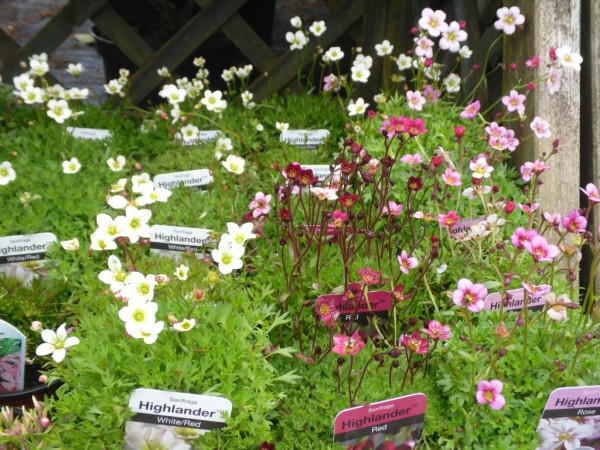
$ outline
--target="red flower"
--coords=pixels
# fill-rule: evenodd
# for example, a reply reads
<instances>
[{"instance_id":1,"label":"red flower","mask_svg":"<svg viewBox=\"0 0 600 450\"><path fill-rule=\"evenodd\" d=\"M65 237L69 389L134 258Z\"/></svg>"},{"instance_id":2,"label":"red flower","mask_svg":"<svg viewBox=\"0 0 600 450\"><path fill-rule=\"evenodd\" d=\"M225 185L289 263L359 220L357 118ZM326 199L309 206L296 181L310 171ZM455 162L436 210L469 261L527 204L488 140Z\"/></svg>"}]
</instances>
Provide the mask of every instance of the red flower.
<instances>
[{"instance_id":1,"label":"red flower","mask_svg":"<svg viewBox=\"0 0 600 450\"><path fill-rule=\"evenodd\" d=\"M297 181L299 180L300 173L302 169L300 165L296 163L290 163L286 168L283 173L283 174L286 178L290 180Z\"/></svg>"},{"instance_id":2,"label":"red flower","mask_svg":"<svg viewBox=\"0 0 600 450\"><path fill-rule=\"evenodd\" d=\"M429 131L425 127L425 123L423 119L419 118L418 118L413 121L409 128L408 132L410 136L417 136L425 133Z\"/></svg>"},{"instance_id":3,"label":"red flower","mask_svg":"<svg viewBox=\"0 0 600 450\"><path fill-rule=\"evenodd\" d=\"M418 354L423 354L428 352L429 342L427 338L423 338L417 330L410 335L402 335L400 338L400 343L412 351L416 352Z\"/></svg>"},{"instance_id":4,"label":"red flower","mask_svg":"<svg viewBox=\"0 0 600 450\"><path fill-rule=\"evenodd\" d=\"M423 185L421 178L417 177L410 177L408 181L408 189L416 192L422 189Z\"/></svg>"},{"instance_id":5,"label":"red flower","mask_svg":"<svg viewBox=\"0 0 600 450\"><path fill-rule=\"evenodd\" d=\"M347 175L349 175L354 172L356 168L356 164L352 162L347 161L343 161L341 164L341 170L342 174Z\"/></svg>"},{"instance_id":6,"label":"red flower","mask_svg":"<svg viewBox=\"0 0 600 450\"><path fill-rule=\"evenodd\" d=\"M342 207L346 209L349 209L353 207L357 202L359 197L355 194L353 194L346 192L339 199Z\"/></svg>"},{"instance_id":7,"label":"red flower","mask_svg":"<svg viewBox=\"0 0 600 450\"><path fill-rule=\"evenodd\" d=\"M290 210L286 209L282 209L280 212L280 216L282 221L285 222L290 222L292 219L292 215Z\"/></svg>"},{"instance_id":8,"label":"red flower","mask_svg":"<svg viewBox=\"0 0 600 450\"><path fill-rule=\"evenodd\" d=\"M313 172L312 169L302 169L300 172L299 177L299 181L303 186L307 186L316 184L318 181Z\"/></svg>"}]
</instances>

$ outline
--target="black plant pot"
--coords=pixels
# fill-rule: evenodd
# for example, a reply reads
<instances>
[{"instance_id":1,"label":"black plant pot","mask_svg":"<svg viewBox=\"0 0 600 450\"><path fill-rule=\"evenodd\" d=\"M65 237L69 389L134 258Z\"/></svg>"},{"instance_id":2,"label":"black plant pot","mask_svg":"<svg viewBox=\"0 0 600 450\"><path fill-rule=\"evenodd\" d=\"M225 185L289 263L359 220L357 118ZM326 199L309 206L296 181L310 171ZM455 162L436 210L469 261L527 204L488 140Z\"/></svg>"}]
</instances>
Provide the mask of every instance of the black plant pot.
<instances>
[{"instance_id":1,"label":"black plant pot","mask_svg":"<svg viewBox=\"0 0 600 450\"><path fill-rule=\"evenodd\" d=\"M42 401L46 398L53 396L59 387L64 383L60 381L56 381L51 384L43 384L39 382L40 371L41 367L34 365L27 365L25 369L25 389L21 391L15 392L0 393L0 406L6 406L32 408L34 407L32 397L35 396L37 400Z\"/></svg>"}]
</instances>

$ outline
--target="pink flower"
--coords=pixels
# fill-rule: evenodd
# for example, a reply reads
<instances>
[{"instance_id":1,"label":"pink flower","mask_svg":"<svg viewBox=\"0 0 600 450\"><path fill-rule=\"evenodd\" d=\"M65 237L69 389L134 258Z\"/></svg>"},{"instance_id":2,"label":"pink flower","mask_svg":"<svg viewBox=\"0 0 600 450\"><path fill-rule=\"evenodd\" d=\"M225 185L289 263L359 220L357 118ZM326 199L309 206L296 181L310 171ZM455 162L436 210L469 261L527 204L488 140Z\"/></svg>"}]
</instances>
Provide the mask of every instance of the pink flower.
<instances>
[{"instance_id":1,"label":"pink flower","mask_svg":"<svg viewBox=\"0 0 600 450\"><path fill-rule=\"evenodd\" d=\"M572 210L569 215L563 218L562 224L568 232L577 233L585 232L587 225L587 221L585 217L580 215L579 210Z\"/></svg>"},{"instance_id":2,"label":"pink flower","mask_svg":"<svg viewBox=\"0 0 600 450\"><path fill-rule=\"evenodd\" d=\"M373 270L371 267L368 267L364 269L358 269L358 272L361 277L362 283L366 285L374 285L378 284L381 276L381 273Z\"/></svg>"},{"instance_id":3,"label":"pink flower","mask_svg":"<svg viewBox=\"0 0 600 450\"><path fill-rule=\"evenodd\" d=\"M423 86L423 96L425 97L426 101L432 104L437 104L439 99L442 94L441 90L435 89L436 88L432 85L428 85Z\"/></svg>"},{"instance_id":4,"label":"pink flower","mask_svg":"<svg viewBox=\"0 0 600 450\"><path fill-rule=\"evenodd\" d=\"M540 235L536 235L529 241L524 241L523 246L527 251L531 253L535 260L539 262L551 262L560 252L557 246L548 243L544 237Z\"/></svg>"},{"instance_id":5,"label":"pink flower","mask_svg":"<svg viewBox=\"0 0 600 450\"><path fill-rule=\"evenodd\" d=\"M404 208L402 204L398 204L395 202L390 200L387 207L384 206L382 209L383 214L395 216L400 216Z\"/></svg>"},{"instance_id":6,"label":"pink flower","mask_svg":"<svg viewBox=\"0 0 600 450\"><path fill-rule=\"evenodd\" d=\"M453 293L453 300L456 305L462 307L467 307L468 310L472 312L480 312L484 307L484 299L488 292L486 287L480 283L475 284L471 281L463 278L458 283L458 288Z\"/></svg>"},{"instance_id":7,"label":"pink flower","mask_svg":"<svg viewBox=\"0 0 600 450\"><path fill-rule=\"evenodd\" d=\"M399 117L392 116L389 120L385 120L380 128L380 132L385 135L387 139L391 139L397 135L402 135L402 133L408 133L412 123L411 119L403 116Z\"/></svg>"},{"instance_id":8,"label":"pink flower","mask_svg":"<svg viewBox=\"0 0 600 450\"><path fill-rule=\"evenodd\" d=\"M423 106L426 102L426 99L421 95L420 91L408 91L406 94L408 105L409 108L417 111L421 111Z\"/></svg>"},{"instance_id":9,"label":"pink flower","mask_svg":"<svg viewBox=\"0 0 600 450\"><path fill-rule=\"evenodd\" d=\"M492 409L497 410L503 409L506 403L505 399L502 395L503 383L497 379L491 381L483 380L478 383L476 397L477 402L481 404L489 404Z\"/></svg>"},{"instance_id":10,"label":"pink flower","mask_svg":"<svg viewBox=\"0 0 600 450\"><path fill-rule=\"evenodd\" d=\"M428 352L429 342L427 338L423 338L417 330L410 335L404 335L400 336L400 344L406 347L412 351L418 354L424 354Z\"/></svg>"},{"instance_id":11,"label":"pink flower","mask_svg":"<svg viewBox=\"0 0 600 450\"><path fill-rule=\"evenodd\" d=\"M460 222L461 217L457 215L455 211L451 210L453 211L450 211L446 214L439 214L438 217L438 221L442 226L451 227L457 223L459 220Z\"/></svg>"},{"instance_id":12,"label":"pink flower","mask_svg":"<svg viewBox=\"0 0 600 450\"><path fill-rule=\"evenodd\" d=\"M271 208L269 204L271 200L272 196L270 194L266 195L262 192L257 192L254 199L250 203L248 207L252 210L252 214L254 218L257 218L264 215L265 217L270 212Z\"/></svg>"},{"instance_id":13,"label":"pink flower","mask_svg":"<svg viewBox=\"0 0 600 450\"><path fill-rule=\"evenodd\" d=\"M429 35L433 37L438 37L446 29L447 25L445 21L446 17L446 13L440 10L433 11L431 8L424 8L422 12L422 17L420 18L418 23L420 28L428 32Z\"/></svg>"},{"instance_id":14,"label":"pink flower","mask_svg":"<svg viewBox=\"0 0 600 450\"><path fill-rule=\"evenodd\" d=\"M333 228L341 228L346 221L347 219L347 214L340 210L335 210L333 213L332 217L334 222L328 223L328 227Z\"/></svg>"},{"instance_id":15,"label":"pink flower","mask_svg":"<svg viewBox=\"0 0 600 450\"><path fill-rule=\"evenodd\" d=\"M517 111L521 117L525 112L525 107L524 102L526 99L526 95L520 94L515 90L511 90L508 96L504 96L502 99L502 103L506 106L509 112Z\"/></svg>"},{"instance_id":16,"label":"pink flower","mask_svg":"<svg viewBox=\"0 0 600 450\"><path fill-rule=\"evenodd\" d=\"M498 30L502 30L505 34L510 35L514 33L516 29L516 25L521 25L524 23L525 19L524 15L521 14L519 8L515 6L510 8L502 7L497 10L497 14L498 20L494 23L494 27Z\"/></svg>"},{"instance_id":17,"label":"pink flower","mask_svg":"<svg viewBox=\"0 0 600 450\"><path fill-rule=\"evenodd\" d=\"M530 124L530 127L538 138L546 138L551 137L551 133L549 127L549 122L545 120L538 116L536 116Z\"/></svg>"},{"instance_id":18,"label":"pink flower","mask_svg":"<svg viewBox=\"0 0 600 450\"><path fill-rule=\"evenodd\" d=\"M427 326L427 328L423 328L421 331L429 335L433 339L442 341L450 339L452 336L451 331L451 327L446 325L442 325L439 321L435 320L431 320Z\"/></svg>"},{"instance_id":19,"label":"pink flower","mask_svg":"<svg viewBox=\"0 0 600 450\"><path fill-rule=\"evenodd\" d=\"M536 56L531 59L526 61L526 66L530 68L537 68L539 67L541 63L541 58L538 56Z\"/></svg>"},{"instance_id":20,"label":"pink flower","mask_svg":"<svg viewBox=\"0 0 600 450\"><path fill-rule=\"evenodd\" d=\"M400 161L406 163L411 166L422 163L423 162L423 158L422 157L419 153L417 153L413 155L409 154L406 154L401 157Z\"/></svg>"},{"instance_id":21,"label":"pink flower","mask_svg":"<svg viewBox=\"0 0 600 450\"><path fill-rule=\"evenodd\" d=\"M519 208L524 212L528 214L533 214L539 207L539 203L534 203L530 205L526 205L519 203Z\"/></svg>"},{"instance_id":22,"label":"pink flower","mask_svg":"<svg viewBox=\"0 0 600 450\"><path fill-rule=\"evenodd\" d=\"M431 58L433 57L433 50L434 42L425 36L421 36L416 42L415 51L416 55L420 57Z\"/></svg>"},{"instance_id":23,"label":"pink flower","mask_svg":"<svg viewBox=\"0 0 600 450\"><path fill-rule=\"evenodd\" d=\"M460 113L460 117L464 119L472 119L476 117L480 109L480 101L478 100L466 106L464 110Z\"/></svg>"},{"instance_id":24,"label":"pink flower","mask_svg":"<svg viewBox=\"0 0 600 450\"><path fill-rule=\"evenodd\" d=\"M530 297L535 297L545 295L551 291L552 290L552 286L548 285L537 285L531 284L531 285L524 282L523 281L522 285L525 290Z\"/></svg>"},{"instance_id":25,"label":"pink flower","mask_svg":"<svg viewBox=\"0 0 600 450\"><path fill-rule=\"evenodd\" d=\"M580 188L583 193L587 196L590 203L591 204L600 203L600 196L597 188L594 184L590 183L588 183L585 190L582 188Z\"/></svg>"},{"instance_id":26,"label":"pink flower","mask_svg":"<svg viewBox=\"0 0 600 450\"><path fill-rule=\"evenodd\" d=\"M442 173L442 178L446 185L451 186L459 186L462 184L461 177L461 173L457 171L452 170L451 168L447 168L443 175Z\"/></svg>"},{"instance_id":27,"label":"pink flower","mask_svg":"<svg viewBox=\"0 0 600 450\"><path fill-rule=\"evenodd\" d=\"M524 249L524 242L530 242L534 236L538 236L537 231L533 230L526 230L522 227L518 227L514 233L511 237L511 241L514 246L519 249Z\"/></svg>"},{"instance_id":28,"label":"pink flower","mask_svg":"<svg viewBox=\"0 0 600 450\"><path fill-rule=\"evenodd\" d=\"M409 274L410 270L414 268L418 265L418 260L414 257L409 257L405 250L402 250L401 254L398 257L398 261L400 266L400 270L405 274Z\"/></svg>"},{"instance_id":29,"label":"pink flower","mask_svg":"<svg viewBox=\"0 0 600 450\"><path fill-rule=\"evenodd\" d=\"M553 95L560 90L561 85L561 81L563 73L562 70L558 69L551 68L550 70L548 79L546 83L549 90L550 95Z\"/></svg>"},{"instance_id":30,"label":"pink flower","mask_svg":"<svg viewBox=\"0 0 600 450\"><path fill-rule=\"evenodd\" d=\"M492 122L490 125L485 127L485 130L490 137L498 137L502 136L506 133L507 129L504 127L499 125L495 122Z\"/></svg>"},{"instance_id":31,"label":"pink flower","mask_svg":"<svg viewBox=\"0 0 600 450\"><path fill-rule=\"evenodd\" d=\"M333 352L342 355L347 355L345 354L353 355L357 354L360 350L366 346L365 342L362 339L358 331L355 331L353 335L349 337L340 334L333 337L334 342L334 346L332 349Z\"/></svg>"},{"instance_id":32,"label":"pink flower","mask_svg":"<svg viewBox=\"0 0 600 450\"><path fill-rule=\"evenodd\" d=\"M546 211L543 215L544 219L548 222L554 227L558 227L561 223L562 219L561 213L557 213L551 214L547 212Z\"/></svg>"},{"instance_id":33,"label":"pink flower","mask_svg":"<svg viewBox=\"0 0 600 450\"><path fill-rule=\"evenodd\" d=\"M525 182L530 181L533 175L533 163L531 162L526 162L521 166L520 170L522 177L522 178Z\"/></svg>"},{"instance_id":34,"label":"pink flower","mask_svg":"<svg viewBox=\"0 0 600 450\"><path fill-rule=\"evenodd\" d=\"M318 298L317 304L315 308L317 313L326 325L329 326L335 325L335 324L339 317L339 312L335 304L335 300L332 297L326 298Z\"/></svg>"},{"instance_id":35,"label":"pink flower","mask_svg":"<svg viewBox=\"0 0 600 450\"><path fill-rule=\"evenodd\" d=\"M311 192L318 200L323 201L329 200L330 201L338 199L335 189L318 187L311 187Z\"/></svg>"}]
</instances>

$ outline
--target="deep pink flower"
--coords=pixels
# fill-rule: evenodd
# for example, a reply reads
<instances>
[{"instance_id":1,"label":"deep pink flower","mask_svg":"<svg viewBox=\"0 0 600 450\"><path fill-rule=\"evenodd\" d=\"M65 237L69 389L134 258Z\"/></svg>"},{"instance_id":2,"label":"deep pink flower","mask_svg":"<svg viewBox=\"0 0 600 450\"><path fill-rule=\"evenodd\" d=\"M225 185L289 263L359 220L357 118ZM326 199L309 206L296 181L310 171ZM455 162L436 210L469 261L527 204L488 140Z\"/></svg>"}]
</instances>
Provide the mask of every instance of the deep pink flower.
<instances>
[{"instance_id":1,"label":"deep pink flower","mask_svg":"<svg viewBox=\"0 0 600 450\"><path fill-rule=\"evenodd\" d=\"M252 214L254 218L257 218L264 215L266 216L270 212L271 208L269 204L271 200L272 196L270 194L266 195L262 192L257 192L253 201L251 201L248 207L252 210Z\"/></svg>"},{"instance_id":2,"label":"deep pink flower","mask_svg":"<svg viewBox=\"0 0 600 450\"><path fill-rule=\"evenodd\" d=\"M389 120L385 120L382 125L380 132L385 135L387 139L391 139L398 135L402 138L402 133L408 133L410 127L412 123L411 119L403 116L399 117L392 116Z\"/></svg>"},{"instance_id":3,"label":"deep pink flower","mask_svg":"<svg viewBox=\"0 0 600 450\"><path fill-rule=\"evenodd\" d=\"M563 218L562 224L568 232L577 233L585 232L587 225L587 221L585 217L580 214L578 210L572 210L569 215Z\"/></svg>"},{"instance_id":4,"label":"deep pink flower","mask_svg":"<svg viewBox=\"0 0 600 450\"><path fill-rule=\"evenodd\" d=\"M452 168L448 167L442 176L442 178L445 184L449 186L460 186L462 183L461 177L461 173L457 171L454 171Z\"/></svg>"},{"instance_id":5,"label":"deep pink flower","mask_svg":"<svg viewBox=\"0 0 600 450\"><path fill-rule=\"evenodd\" d=\"M395 216L398 216L402 214L403 208L404 208L402 204L398 204L392 200L388 201L388 206L384 206L382 209L383 214Z\"/></svg>"},{"instance_id":6,"label":"deep pink flower","mask_svg":"<svg viewBox=\"0 0 600 450\"><path fill-rule=\"evenodd\" d=\"M439 321L435 320L431 320L428 325L427 328L423 328L421 331L429 335L433 339L442 341L450 339L452 336L451 331L451 327L446 325L442 325Z\"/></svg>"},{"instance_id":7,"label":"deep pink flower","mask_svg":"<svg viewBox=\"0 0 600 450\"><path fill-rule=\"evenodd\" d=\"M399 266L401 271L405 274L409 274L410 270L414 268L418 265L418 260L414 257L409 257L405 250L402 250L401 254L398 257Z\"/></svg>"},{"instance_id":8,"label":"deep pink flower","mask_svg":"<svg viewBox=\"0 0 600 450\"><path fill-rule=\"evenodd\" d=\"M483 380L478 383L476 397L478 403L483 404L489 404L492 409L499 410L504 408L506 401L502 395L503 387L503 383L497 379L491 381Z\"/></svg>"},{"instance_id":9,"label":"deep pink flower","mask_svg":"<svg viewBox=\"0 0 600 450\"><path fill-rule=\"evenodd\" d=\"M326 298L319 298L316 305L315 309L317 313L323 321L328 326L334 326L339 317L339 312L335 304L335 299L331 298L324 297Z\"/></svg>"},{"instance_id":10,"label":"deep pink flower","mask_svg":"<svg viewBox=\"0 0 600 450\"><path fill-rule=\"evenodd\" d=\"M524 241L523 246L527 251L531 253L535 260L539 262L551 262L560 252L556 245L549 244L544 237L540 235L537 235L529 241Z\"/></svg>"},{"instance_id":11,"label":"deep pink flower","mask_svg":"<svg viewBox=\"0 0 600 450\"><path fill-rule=\"evenodd\" d=\"M583 193L588 197L590 204L600 203L600 196L597 188L594 184L590 183L586 184L586 189L580 188Z\"/></svg>"},{"instance_id":12,"label":"deep pink flower","mask_svg":"<svg viewBox=\"0 0 600 450\"><path fill-rule=\"evenodd\" d=\"M363 290L361 284L356 282L353 282L348 285L345 292L343 297L345 301L349 301L351 300L353 301L362 298L363 292Z\"/></svg>"},{"instance_id":13,"label":"deep pink flower","mask_svg":"<svg viewBox=\"0 0 600 450\"><path fill-rule=\"evenodd\" d=\"M532 238L538 235L537 231L533 230L526 230L522 227L518 227L514 233L511 237L511 241L514 246L519 249L524 249L524 242L530 242Z\"/></svg>"},{"instance_id":14,"label":"deep pink flower","mask_svg":"<svg viewBox=\"0 0 600 450\"><path fill-rule=\"evenodd\" d=\"M400 344L406 347L412 351L418 354L424 354L428 352L429 346L429 342L427 338L423 338L417 330L410 335L404 335L400 336Z\"/></svg>"},{"instance_id":15,"label":"deep pink flower","mask_svg":"<svg viewBox=\"0 0 600 450\"><path fill-rule=\"evenodd\" d=\"M456 305L462 307L467 307L468 310L472 312L480 312L484 307L484 299L488 292L486 287L480 283L475 284L471 281L463 278L458 283L458 288L453 293L453 300Z\"/></svg>"},{"instance_id":16,"label":"deep pink flower","mask_svg":"<svg viewBox=\"0 0 600 450\"><path fill-rule=\"evenodd\" d=\"M328 227L333 228L341 228L346 221L347 219L347 214L340 210L335 210L333 213L332 217L334 222L328 223Z\"/></svg>"},{"instance_id":17,"label":"deep pink flower","mask_svg":"<svg viewBox=\"0 0 600 450\"><path fill-rule=\"evenodd\" d=\"M464 119L472 119L476 117L480 109L481 105L479 100L476 100L476 101L466 106L464 110L460 113L460 117Z\"/></svg>"},{"instance_id":18,"label":"deep pink flower","mask_svg":"<svg viewBox=\"0 0 600 450\"><path fill-rule=\"evenodd\" d=\"M345 354L353 355L357 354L361 349L365 347L365 343L362 339L358 331L355 331L353 335L350 337L340 334L333 337L334 342L334 346L332 349L333 352L342 355L347 355Z\"/></svg>"},{"instance_id":19,"label":"deep pink flower","mask_svg":"<svg viewBox=\"0 0 600 450\"><path fill-rule=\"evenodd\" d=\"M382 274L374 270L370 267L363 269L358 269L358 272L361 277L362 283L366 285L375 285L379 283L380 278Z\"/></svg>"},{"instance_id":20,"label":"deep pink flower","mask_svg":"<svg viewBox=\"0 0 600 450\"><path fill-rule=\"evenodd\" d=\"M408 130L409 135L412 136L416 136L427 133L429 130L425 128L425 123L424 119L418 118L414 120L413 120Z\"/></svg>"},{"instance_id":21,"label":"deep pink flower","mask_svg":"<svg viewBox=\"0 0 600 450\"><path fill-rule=\"evenodd\" d=\"M450 211L446 214L439 214L438 216L438 220L439 222L442 226L451 227L460 221L461 217L460 216L456 214L454 210Z\"/></svg>"},{"instance_id":22,"label":"deep pink flower","mask_svg":"<svg viewBox=\"0 0 600 450\"><path fill-rule=\"evenodd\" d=\"M536 56L531 59L526 61L526 66L530 68L537 68L539 67L541 63L541 58L538 56Z\"/></svg>"}]
</instances>

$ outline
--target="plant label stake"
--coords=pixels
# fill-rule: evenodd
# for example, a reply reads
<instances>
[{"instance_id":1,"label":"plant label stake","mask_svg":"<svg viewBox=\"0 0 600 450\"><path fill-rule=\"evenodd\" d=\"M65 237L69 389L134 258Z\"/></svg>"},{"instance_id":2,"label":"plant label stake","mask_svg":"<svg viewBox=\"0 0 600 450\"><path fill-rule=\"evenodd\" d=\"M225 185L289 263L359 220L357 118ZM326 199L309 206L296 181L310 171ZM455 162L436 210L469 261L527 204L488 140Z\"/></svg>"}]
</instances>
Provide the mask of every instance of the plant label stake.
<instances>
[{"instance_id":1,"label":"plant label stake","mask_svg":"<svg viewBox=\"0 0 600 450\"><path fill-rule=\"evenodd\" d=\"M182 182L185 187L195 187L203 190L207 190L208 184L212 183L213 177L208 169L198 169L194 170L169 173L156 175L153 180L156 186L160 188L171 189L178 187Z\"/></svg>"},{"instance_id":2,"label":"plant label stake","mask_svg":"<svg viewBox=\"0 0 600 450\"><path fill-rule=\"evenodd\" d=\"M105 129L79 128L81 127L67 127L67 132L71 134L73 137L86 140L100 140L111 139L112 135L110 131Z\"/></svg>"},{"instance_id":3,"label":"plant label stake","mask_svg":"<svg viewBox=\"0 0 600 450\"><path fill-rule=\"evenodd\" d=\"M318 129L316 130L285 130L281 132L280 138L280 142L295 146L302 147L309 149L315 149L319 146L323 145L331 133L325 129Z\"/></svg>"},{"instance_id":4,"label":"plant label stake","mask_svg":"<svg viewBox=\"0 0 600 450\"><path fill-rule=\"evenodd\" d=\"M159 253L164 256L172 257L176 259L180 258L182 253L194 253L198 259L205 258L209 253L205 254L204 252L211 241L212 230L192 228L161 225L153 225L151 228L150 247L153 251Z\"/></svg>"},{"instance_id":5,"label":"plant label stake","mask_svg":"<svg viewBox=\"0 0 600 450\"><path fill-rule=\"evenodd\" d=\"M424 424L427 398L423 393L418 393L344 410L337 414L334 423L334 441L349 447L362 445L366 448L384 448L381 444L386 443L394 444L394 448L398 448L404 445L412 448L420 440Z\"/></svg>"}]
</instances>

